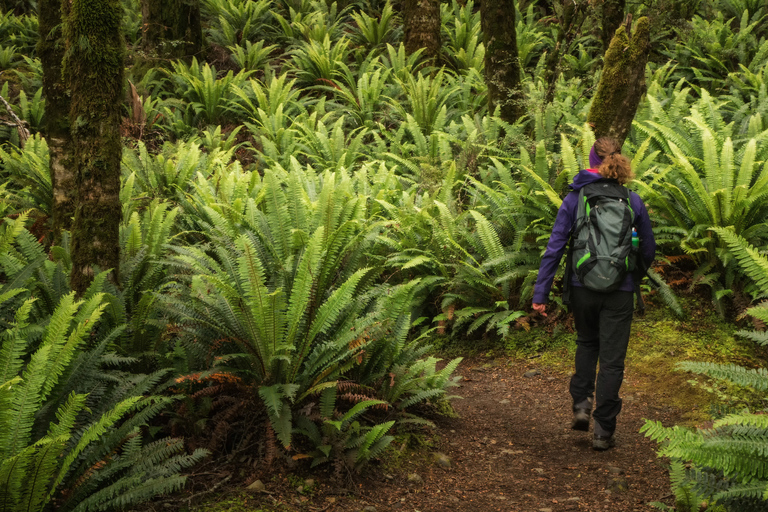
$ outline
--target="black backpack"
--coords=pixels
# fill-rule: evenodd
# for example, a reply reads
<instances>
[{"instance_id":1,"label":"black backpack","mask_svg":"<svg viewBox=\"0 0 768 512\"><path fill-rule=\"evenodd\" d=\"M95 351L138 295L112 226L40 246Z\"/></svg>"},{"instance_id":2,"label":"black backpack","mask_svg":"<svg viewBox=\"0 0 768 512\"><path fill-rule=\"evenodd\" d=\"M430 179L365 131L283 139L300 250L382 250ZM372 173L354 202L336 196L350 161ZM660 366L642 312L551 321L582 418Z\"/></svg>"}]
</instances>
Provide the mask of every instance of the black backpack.
<instances>
[{"instance_id":1,"label":"black backpack","mask_svg":"<svg viewBox=\"0 0 768 512\"><path fill-rule=\"evenodd\" d=\"M635 218L635 214L631 207L629 190L613 179L600 179L581 188L579 192L577 214L571 237L571 244L568 263L580 283L591 291L608 292L618 289L628 273L635 270L637 258L637 251L632 245L632 230Z\"/></svg>"}]
</instances>

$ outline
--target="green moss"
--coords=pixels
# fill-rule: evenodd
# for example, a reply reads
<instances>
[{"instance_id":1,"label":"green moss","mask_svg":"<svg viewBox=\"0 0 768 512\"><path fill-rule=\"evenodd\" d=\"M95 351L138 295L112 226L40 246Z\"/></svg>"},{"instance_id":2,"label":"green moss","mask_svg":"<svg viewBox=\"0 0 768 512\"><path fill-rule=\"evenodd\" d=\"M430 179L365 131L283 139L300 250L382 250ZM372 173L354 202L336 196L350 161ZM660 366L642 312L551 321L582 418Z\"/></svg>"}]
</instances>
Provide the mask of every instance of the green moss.
<instances>
[{"instance_id":1,"label":"green moss","mask_svg":"<svg viewBox=\"0 0 768 512\"><path fill-rule=\"evenodd\" d=\"M413 53L419 49L424 47L424 56L429 60L434 62L439 53L441 45L441 33L440 2L436 0L406 0L403 4L403 28L404 32L403 39L407 53Z\"/></svg>"},{"instance_id":2,"label":"green moss","mask_svg":"<svg viewBox=\"0 0 768 512\"><path fill-rule=\"evenodd\" d=\"M74 152L73 160L76 171L77 207L72 228L72 259L71 286L75 290L82 293L90 283L96 269L114 269L111 279L118 280L119 260L119 227L121 207L119 202L121 145L120 131L125 44L120 31L122 8L119 0L73 0L65 17L65 38L66 42L65 73L71 93L70 118Z\"/></svg>"},{"instance_id":3,"label":"green moss","mask_svg":"<svg viewBox=\"0 0 768 512\"><path fill-rule=\"evenodd\" d=\"M626 0L604 0L602 7L601 20L601 38L604 50L606 51L616 30L621 24L624 18L624 13L626 6Z\"/></svg>"},{"instance_id":4,"label":"green moss","mask_svg":"<svg viewBox=\"0 0 768 512\"><path fill-rule=\"evenodd\" d=\"M62 230L70 230L75 211L76 192L75 175L72 171L73 165L73 149L70 133L69 113L70 107L69 91L62 75L62 65L65 53L65 43L62 30L61 0L40 0L39 5L39 30L41 35L37 47L37 52L41 60L43 71L43 92L46 100L45 127L47 140L49 144L51 177L53 194L51 215L53 219L54 243L60 243Z\"/></svg>"},{"instance_id":5,"label":"green moss","mask_svg":"<svg viewBox=\"0 0 768 512\"><path fill-rule=\"evenodd\" d=\"M507 2L496 0L481 1L481 20L486 50L485 55L485 81L488 87L488 93L489 111L493 112L496 106L500 106L500 117L510 123L514 123L522 114L522 95L520 89L520 67L516 36L515 8L510 8Z\"/></svg>"},{"instance_id":6,"label":"green moss","mask_svg":"<svg viewBox=\"0 0 768 512\"><path fill-rule=\"evenodd\" d=\"M623 143L628 132L645 88L645 66L650 48L650 25L647 17L638 19L631 40L624 26L618 28L605 55L603 71L587 120L593 126L596 137L613 136Z\"/></svg>"},{"instance_id":7,"label":"green moss","mask_svg":"<svg viewBox=\"0 0 768 512\"><path fill-rule=\"evenodd\" d=\"M282 507L278 508L264 508L259 502L264 500L260 496L256 496L247 492L241 492L233 496L229 495L211 499L198 506L189 509L190 512L267 512L282 510L286 510Z\"/></svg>"},{"instance_id":8,"label":"green moss","mask_svg":"<svg viewBox=\"0 0 768 512\"><path fill-rule=\"evenodd\" d=\"M672 406L683 412L684 424L695 425L710 420L715 410L724 407L763 407L763 394L678 370L676 364L682 361L702 361L739 364L750 367L763 366L753 344L734 336L735 326L722 320L704 304L689 300L683 300L684 309L691 312L692 317L682 320L673 318L666 308L649 304L647 316L634 319L626 363L626 374L622 395L636 395L637 399L659 406ZM532 328L530 332L522 330L513 333L504 340L507 353L516 358L535 358L536 364L564 374L572 374L576 334L561 326L551 332L541 327Z\"/></svg>"},{"instance_id":9,"label":"green moss","mask_svg":"<svg viewBox=\"0 0 768 512\"><path fill-rule=\"evenodd\" d=\"M693 312L691 318L680 320L666 317L662 309L653 309L646 318L636 320L633 325L632 336L627 357L628 379L627 390L653 394L660 404L669 404L681 410L686 424L695 425L711 419L713 411L720 406L751 405L763 397L750 391L678 370L676 364L682 361L703 361L721 363L734 363L752 367L758 364L754 345L734 336L735 327L721 320L715 313L699 304L693 303L685 310ZM700 385L692 385L695 380Z\"/></svg>"}]
</instances>

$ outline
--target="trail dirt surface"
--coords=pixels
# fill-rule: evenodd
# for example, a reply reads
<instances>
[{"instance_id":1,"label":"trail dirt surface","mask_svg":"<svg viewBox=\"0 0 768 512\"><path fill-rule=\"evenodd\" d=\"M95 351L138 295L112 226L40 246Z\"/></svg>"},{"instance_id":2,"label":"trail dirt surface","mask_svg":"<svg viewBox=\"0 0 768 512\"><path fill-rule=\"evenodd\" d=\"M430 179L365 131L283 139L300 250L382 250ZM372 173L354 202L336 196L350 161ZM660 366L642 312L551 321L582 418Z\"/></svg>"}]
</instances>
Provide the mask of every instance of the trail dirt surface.
<instances>
[{"instance_id":1,"label":"trail dirt surface","mask_svg":"<svg viewBox=\"0 0 768 512\"><path fill-rule=\"evenodd\" d=\"M248 505L270 510L297 510L339 512L364 511L467 511L543 512L574 511L648 511L650 501L670 501L671 493L665 464L655 454L656 444L638 432L645 418L659 420L670 426L680 417L677 412L656 402L652 392L639 392L633 389L631 367L627 374L623 391L624 404L616 432L617 446L605 452L592 451L592 432L571 431L571 403L568 388L569 376L537 368L535 360L492 362L476 359L463 362L457 373L463 376L460 387L451 390L464 398L452 402L460 417L439 419L436 435L427 456L417 450L392 467L372 467L346 488L320 475L312 476L317 482L311 495L296 492L295 487L280 483L281 477L266 472L261 477L272 495L254 494Z\"/></svg>"}]
</instances>

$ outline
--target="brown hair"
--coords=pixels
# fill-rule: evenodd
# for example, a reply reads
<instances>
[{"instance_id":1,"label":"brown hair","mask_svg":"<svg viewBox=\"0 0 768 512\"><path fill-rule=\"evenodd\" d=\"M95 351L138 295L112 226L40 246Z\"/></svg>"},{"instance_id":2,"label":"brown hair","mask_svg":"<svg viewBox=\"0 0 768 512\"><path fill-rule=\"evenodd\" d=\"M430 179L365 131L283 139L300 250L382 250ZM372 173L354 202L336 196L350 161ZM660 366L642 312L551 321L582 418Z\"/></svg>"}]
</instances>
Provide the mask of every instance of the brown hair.
<instances>
[{"instance_id":1,"label":"brown hair","mask_svg":"<svg viewBox=\"0 0 768 512\"><path fill-rule=\"evenodd\" d=\"M595 152L603 161L597 170L602 177L616 179L619 183L623 185L633 180L634 176L631 170L630 160L621 154L621 147L616 139L608 137L604 137L597 140L594 145Z\"/></svg>"}]
</instances>

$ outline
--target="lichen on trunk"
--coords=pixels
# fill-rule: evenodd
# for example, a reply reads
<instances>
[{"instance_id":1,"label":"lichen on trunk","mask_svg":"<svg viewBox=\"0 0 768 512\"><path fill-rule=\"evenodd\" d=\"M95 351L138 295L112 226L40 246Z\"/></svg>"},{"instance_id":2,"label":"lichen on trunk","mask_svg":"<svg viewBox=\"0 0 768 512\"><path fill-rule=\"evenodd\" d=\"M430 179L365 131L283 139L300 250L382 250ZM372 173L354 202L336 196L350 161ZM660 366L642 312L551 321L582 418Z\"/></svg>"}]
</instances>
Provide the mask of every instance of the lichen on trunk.
<instances>
[{"instance_id":1,"label":"lichen on trunk","mask_svg":"<svg viewBox=\"0 0 768 512\"><path fill-rule=\"evenodd\" d=\"M610 136L615 138L622 144L628 134L638 106L646 88L645 79L645 68L650 50L649 25L648 17L638 19L631 40L623 26L617 30L605 55L601 78L587 118L594 130L596 137Z\"/></svg>"},{"instance_id":2,"label":"lichen on trunk","mask_svg":"<svg viewBox=\"0 0 768 512\"><path fill-rule=\"evenodd\" d=\"M520 65L516 37L514 0L483 0L481 4L481 22L486 50L485 55L485 81L488 88L489 104L489 109L492 113L497 105L500 110L500 118L509 123L514 123L523 113L523 96L520 89Z\"/></svg>"},{"instance_id":3,"label":"lichen on trunk","mask_svg":"<svg viewBox=\"0 0 768 512\"><path fill-rule=\"evenodd\" d=\"M404 0L403 7L404 46L408 53L413 53L424 47L424 55L433 63L437 60L441 45L441 23L440 4L439 0Z\"/></svg>"},{"instance_id":4,"label":"lichen on trunk","mask_svg":"<svg viewBox=\"0 0 768 512\"><path fill-rule=\"evenodd\" d=\"M62 230L70 230L75 210L75 193L76 189L72 158L72 143L70 135L69 117L70 101L67 87L62 76L62 63L65 53L65 44L62 28L62 7L68 8L68 1L62 6L62 0L40 0L38 6L39 32L40 36L37 46L37 53L41 60L43 72L43 94L46 100L45 123L45 133L49 149L50 161L50 171L53 194L51 208L53 239L54 244L59 244Z\"/></svg>"},{"instance_id":5,"label":"lichen on trunk","mask_svg":"<svg viewBox=\"0 0 768 512\"><path fill-rule=\"evenodd\" d=\"M121 140L119 130L121 114L125 45L120 29L122 8L119 0L71 0L69 13L65 21L66 58L64 62L65 74L71 93L70 121L74 152L73 161L76 175L77 203L72 231L71 253L72 257L71 286L78 294L85 291L97 270L113 269L112 279L117 281L119 266L119 227L121 212L119 197L120 183Z\"/></svg>"}]
</instances>

